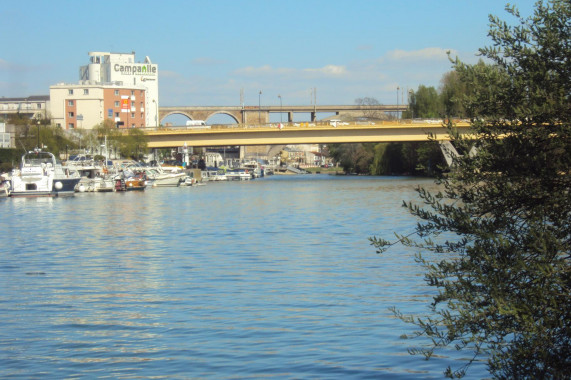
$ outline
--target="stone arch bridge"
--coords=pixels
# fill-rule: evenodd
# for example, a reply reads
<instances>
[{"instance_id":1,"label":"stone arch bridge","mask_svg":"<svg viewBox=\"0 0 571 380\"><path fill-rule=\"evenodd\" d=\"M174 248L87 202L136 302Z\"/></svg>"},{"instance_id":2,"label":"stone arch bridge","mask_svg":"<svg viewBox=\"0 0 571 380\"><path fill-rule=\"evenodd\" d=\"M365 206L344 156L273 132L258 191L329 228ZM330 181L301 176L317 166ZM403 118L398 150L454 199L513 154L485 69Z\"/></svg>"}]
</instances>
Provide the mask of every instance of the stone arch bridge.
<instances>
[{"instance_id":1,"label":"stone arch bridge","mask_svg":"<svg viewBox=\"0 0 571 380\"><path fill-rule=\"evenodd\" d=\"M336 115L347 114L361 114L365 115L374 112L402 112L408 109L408 105L326 105L294 106L283 106L201 106L159 107L159 121L160 121L171 115L183 115L192 120L205 120L217 114L224 114L229 116L235 120L237 124L266 124L270 122L270 113L287 113L288 117L286 122L293 122L294 113L310 113L312 122L316 121L317 113L335 113Z\"/></svg>"}]
</instances>

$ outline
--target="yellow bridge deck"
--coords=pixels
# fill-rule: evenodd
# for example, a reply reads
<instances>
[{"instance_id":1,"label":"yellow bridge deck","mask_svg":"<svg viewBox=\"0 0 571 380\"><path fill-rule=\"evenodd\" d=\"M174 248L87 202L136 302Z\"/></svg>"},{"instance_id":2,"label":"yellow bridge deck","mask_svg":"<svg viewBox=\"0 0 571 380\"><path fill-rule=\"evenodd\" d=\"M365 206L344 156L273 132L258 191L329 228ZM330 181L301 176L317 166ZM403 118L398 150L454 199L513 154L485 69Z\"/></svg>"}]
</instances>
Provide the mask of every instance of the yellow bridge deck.
<instances>
[{"instance_id":1,"label":"yellow bridge deck","mask_svg":"<svg viewBox=\"0 0 571 380\"><path fill-rule=\"evenodd\" d=\"M336 126L323 123L282 124L281 129L279 124L256 126L258 125L221 125L217 126L148 128L144 131L148 137L148 148L155 148L176 147L185 145L192 146L238 146L261 145L314 144L388 142L427 141L430 133L436 140L449 140L448 129L440 122L398 122L394 121L377 123L340 123ZM466 134L470 132L467 121L454 124L460 134Z\"/></svg>"}]
</instances>

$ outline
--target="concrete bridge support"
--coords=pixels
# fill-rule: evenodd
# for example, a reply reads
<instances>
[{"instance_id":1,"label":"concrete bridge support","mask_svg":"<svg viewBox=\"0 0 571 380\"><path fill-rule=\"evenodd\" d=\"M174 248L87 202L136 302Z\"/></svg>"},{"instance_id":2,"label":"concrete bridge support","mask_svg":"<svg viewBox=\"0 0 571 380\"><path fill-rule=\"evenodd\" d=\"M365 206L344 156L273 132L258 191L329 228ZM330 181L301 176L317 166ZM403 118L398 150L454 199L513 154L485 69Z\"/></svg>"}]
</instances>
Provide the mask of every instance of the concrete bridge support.
<instances>
[{"instance_id":1,"label":"concrete bridge support","mask_svg":"<svg viewBox=\"0 0 571 380\"><path fill-rule=\"evenodd\" d=\"M267 111L255 109L251 110L245 110L242 114L244 119L243 124L258 124L260 125L269 123L269 117L270 113Z\"/></svg>"},{"instance_id":2,"label":"concrete bridge support","mask_svg":"<svg viewBox=\"0 0 571 380\"><path fill-rule=\"evenodd\" d=\"M446 140L447 141L439 141L439 145L444 156L446 162L449 167L453 167L453 158L457 158L457 157L461 156L451 142ZM474 157L477 153L477 149L474 145L469 152L469 157Z\"/></svg>"}]
</instances>

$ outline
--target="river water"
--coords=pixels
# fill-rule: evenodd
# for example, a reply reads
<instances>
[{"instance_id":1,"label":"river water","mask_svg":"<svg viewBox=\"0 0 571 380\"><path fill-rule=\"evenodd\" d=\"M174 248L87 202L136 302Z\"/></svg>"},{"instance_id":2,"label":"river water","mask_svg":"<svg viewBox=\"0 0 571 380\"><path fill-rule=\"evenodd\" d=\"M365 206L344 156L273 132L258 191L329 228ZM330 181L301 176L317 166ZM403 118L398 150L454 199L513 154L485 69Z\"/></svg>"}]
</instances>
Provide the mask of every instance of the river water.
<instances>
[{"instance_id":1,"label":"river water","mask_svg":"<svg viewBox=\"0 0 571 380\"><path fill-rule=\"evenodd\" d=\"M414 187L419 183L431 187L431 180L409 178L310 176L273 176L246 182L212 183L200 187L150 188L143 192L80 194L70 198L0 199L0 228L3 237L0 247L0 378L99 378L238 379L249 378L294 379L442 378L446 366L459 367L465 357L450 350L428 361L407 354L407 348L422 345L423 341L401 339L402 334L412 332L412 327L395 318L389 308L395 306L406 314L424 313L435 290L424 285L422 268L413 261L415 252L396 246L380 257L367 239L373 236L391 237L393 232L411 232L416 222L401 205L402 200L415 199ZM486 376L485 367L480 364L470 372L474 379Z\"/></svg>"}]
</instances>

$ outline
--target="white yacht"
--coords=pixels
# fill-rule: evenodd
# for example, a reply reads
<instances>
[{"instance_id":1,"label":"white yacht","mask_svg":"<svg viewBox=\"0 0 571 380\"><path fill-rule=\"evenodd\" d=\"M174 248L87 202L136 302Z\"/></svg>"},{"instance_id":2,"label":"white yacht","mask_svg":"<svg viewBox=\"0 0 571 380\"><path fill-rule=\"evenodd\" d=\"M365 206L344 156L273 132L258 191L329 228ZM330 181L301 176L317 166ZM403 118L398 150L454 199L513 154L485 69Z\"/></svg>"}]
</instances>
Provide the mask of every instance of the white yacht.
<instances>
[{"instance_id":1,"label":"white yacht","mask_svg":"<svg viewBox=\"0 0 571 380\"><path fill-rule=\"evenodd\" d=\"M10 197L59 196L74 195L76 186L79 182L81 178L76 170L68 168L63 168L52 153L44 152L38 148L23 155L21 161L20 168L13 170L11 178L11 188Z\"/></svg>"}]
</instances>

